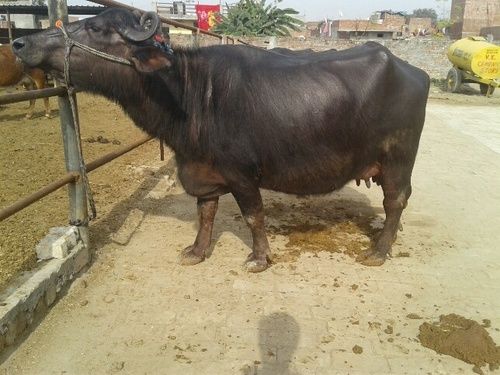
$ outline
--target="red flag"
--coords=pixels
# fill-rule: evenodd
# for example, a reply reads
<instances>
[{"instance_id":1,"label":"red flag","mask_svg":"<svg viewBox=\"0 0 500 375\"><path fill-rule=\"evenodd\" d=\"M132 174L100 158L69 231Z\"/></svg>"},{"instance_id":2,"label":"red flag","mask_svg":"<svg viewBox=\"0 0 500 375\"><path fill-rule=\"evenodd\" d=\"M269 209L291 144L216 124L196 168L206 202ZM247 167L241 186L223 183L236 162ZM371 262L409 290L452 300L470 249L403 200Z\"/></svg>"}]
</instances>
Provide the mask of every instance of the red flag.
<instances>
[{"instance_id":1,"label":"red flag","mask_svg":"<svg viewBox=\"0 0 500 375\"><path fill-rule=\"evenodd\" d=\"M220 5L204 5L197 4L195 7L197 16L198 28L209 31L219 20Z\"/></svg>"}]
</instances>

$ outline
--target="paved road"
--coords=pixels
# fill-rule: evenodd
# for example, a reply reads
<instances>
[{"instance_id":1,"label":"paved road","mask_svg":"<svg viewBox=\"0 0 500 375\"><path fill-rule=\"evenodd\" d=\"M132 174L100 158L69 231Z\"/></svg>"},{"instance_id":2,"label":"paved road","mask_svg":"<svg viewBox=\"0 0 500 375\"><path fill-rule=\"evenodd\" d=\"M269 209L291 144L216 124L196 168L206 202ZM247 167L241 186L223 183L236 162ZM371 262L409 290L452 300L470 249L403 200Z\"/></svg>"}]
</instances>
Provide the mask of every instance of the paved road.
<instances>
[{"instance_id":1,"label":"paved road","mask_svg":"<svg viewBox=\"0 0 500 375\"><path fill-rule=\"evenodd\" d=\"M222 200L216 223L215 243L212 257L202 264L187 268L177 265L177 253L193 239L196 231L194 201L174 188L167 192L165 179L133 208L144 212L144 218L125 247L111 242L99 251L99 256L88 273L82 276L39 326L0 367L7 374L261 374L450 374L471 373L471 365L422 347L417 339L418 327L425 321L436 321L440 314L456 313L475 320L490 319L493 327L488 330L496 342L500 344L500 252L498 248L500 221L500 166L499 107L479 107L453 106L431 102L414 175L414 192L403 218L404 229L394 246L394 254L409 253L409 257L395 257L379 268L365 268L348 256L336 252L302 253L297 261L278 263L262 274L246 274L240 267L249 249L251 239L234 203L228 196ZM270 227L315 220L311 212L317 212L325 226L341 226L343 222L358 223L358 218L381 215L381 190L350 185L337 194L320 198L302 200L273 193L265 193ZM355 231L346 235L346 243L367 243L367 229L356 225ZM285 255L288 237L279 232L270 237L272 249ZM355 345L362 347L362 354L352 352ZM418 315L423 319L408 319L410 313Z\"/></svg>"}]
</instances>

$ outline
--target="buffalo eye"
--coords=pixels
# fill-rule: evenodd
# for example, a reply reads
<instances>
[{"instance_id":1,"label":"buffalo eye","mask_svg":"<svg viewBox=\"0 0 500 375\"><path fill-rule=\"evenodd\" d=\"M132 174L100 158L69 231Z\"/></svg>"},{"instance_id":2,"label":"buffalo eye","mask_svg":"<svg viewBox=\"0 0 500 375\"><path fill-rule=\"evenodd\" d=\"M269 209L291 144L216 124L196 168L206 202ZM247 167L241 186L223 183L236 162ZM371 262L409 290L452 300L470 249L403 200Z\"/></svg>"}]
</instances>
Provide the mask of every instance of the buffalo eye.
<instances>
[{"instance_id":1,"label":"buffalo eye","mask_svg":"<svg viewBox=\"0 0 500 375\"><path fill-rule=\"evenodd\" d=\"M88 26L89 29L93 32L98 33L102 31L102 29L96 25L92 23L91 22Z\"/></svg>"}]
</instances>

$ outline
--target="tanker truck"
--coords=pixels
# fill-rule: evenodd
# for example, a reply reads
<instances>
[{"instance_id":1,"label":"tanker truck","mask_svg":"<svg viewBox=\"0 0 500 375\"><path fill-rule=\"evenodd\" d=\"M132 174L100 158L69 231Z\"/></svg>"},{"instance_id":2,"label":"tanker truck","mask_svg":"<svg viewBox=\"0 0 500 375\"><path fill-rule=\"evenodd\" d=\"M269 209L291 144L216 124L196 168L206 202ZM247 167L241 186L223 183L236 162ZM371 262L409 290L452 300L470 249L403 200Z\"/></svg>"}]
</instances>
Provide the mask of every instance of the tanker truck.
<instances>
[{"instance_id":1,"label":"tanker truck","mask_svg":"<svg viewBox=\"0 0 500 375\"><path fill-rule=\"evenodd\" d=\"M490 96L493 92L500 84L500 46L489 43L483 37L468 37L457 41L449 47L447 55L453 66L448 73L447 78L447 85L448 91L454 92L458 92L462 83L478 83L480 86L480 90L483 95Z\"/></svg>"}]
</instances>

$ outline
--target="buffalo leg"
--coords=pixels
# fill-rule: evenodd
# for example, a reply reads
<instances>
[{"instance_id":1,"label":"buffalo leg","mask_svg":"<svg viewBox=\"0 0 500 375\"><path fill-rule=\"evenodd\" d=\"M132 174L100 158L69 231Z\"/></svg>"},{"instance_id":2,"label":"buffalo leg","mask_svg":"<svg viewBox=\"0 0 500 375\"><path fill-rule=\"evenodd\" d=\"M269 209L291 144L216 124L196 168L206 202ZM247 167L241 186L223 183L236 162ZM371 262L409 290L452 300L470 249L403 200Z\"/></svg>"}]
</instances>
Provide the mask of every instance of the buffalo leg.
<instances>
[{"instance_id":1,"label":"buffalo leg","mask_svg":"<svg viewBox=\"0 0 500 375\"><path fill-rule=\"evenodd\" d=\"M396 238L400 223L400 219L403 211L411 194L411 190L410 177L404 177L398 172L389 170L388 172L384 172L382 186L384 197L383 203L386 216L385 224L376 243L374 248L363 253L357 258L361 263L368 266L377 266L382 265L391 253L392 245Z\"/></svg>"},{"instance_id":2,"label":"buffalo leg","mask_svg":"<svg viewBox=\"0 0 500 375\"><path fill-rule=\"evenodd\" d=\"M234 196L245 220L252 233L253 245L252 253L248 257L245 263L245 269L249 272L261 272L268 268L268 258L270 251L269 245L265 231L264 220L264 215L262 199L259 190L255 189L253 192L240 193L233 192L233 196Z\"/></svg>"},{"instance_id":3,"label":"buffalo leg","mask_svg":"<svg viewBox=\"0 0 500 375\"><path fill-rule=\"evenodd\" d=\"M183 250L180 257L180 263L183 265L194 265L203 261L210 246L215 215L218 207L218 197L206 199L202 198L198 198L197 205L198 210L199 228L195 243Z\"/></svg>"},{"instance_id":4,"label":"buffalo leg","mask_svg":"<svg viewBox=\"0 0 500 375\"><path fill-rule=\"evenodd\" d=\"M46 88L45 87L45 83L46 81L45 74L44 74L39 77L34 78L35 84L38 90ZM46 119L51 117L49 98L44 98L45 114Z\"/></svg>"},{"instance_id":5,"label":"buffalo leg","mask_svg":"<svg viewBox=\"0 0 500 375\"><path fill-rule=\"evenodd\" d=\"M51 112L50 107L49 98L44 98L45 112L45 117L49 119L51 118Z\"/></svg>"},{"instance_id":6,"label":"buffalo leg","mask_svg":"<svg viewBox=\"0 0 500 375\"><path fill-rule=\"evenodd\" d=\"M33 116L35 105L36 100L34 99L30 99L29 102L28 112L25 117L27 119L31 119ZM23 83L23 85L26 91L34 90L36 88L35 87L31 81L29 83L27 82Z\"/></svg>"}]
</instances>

